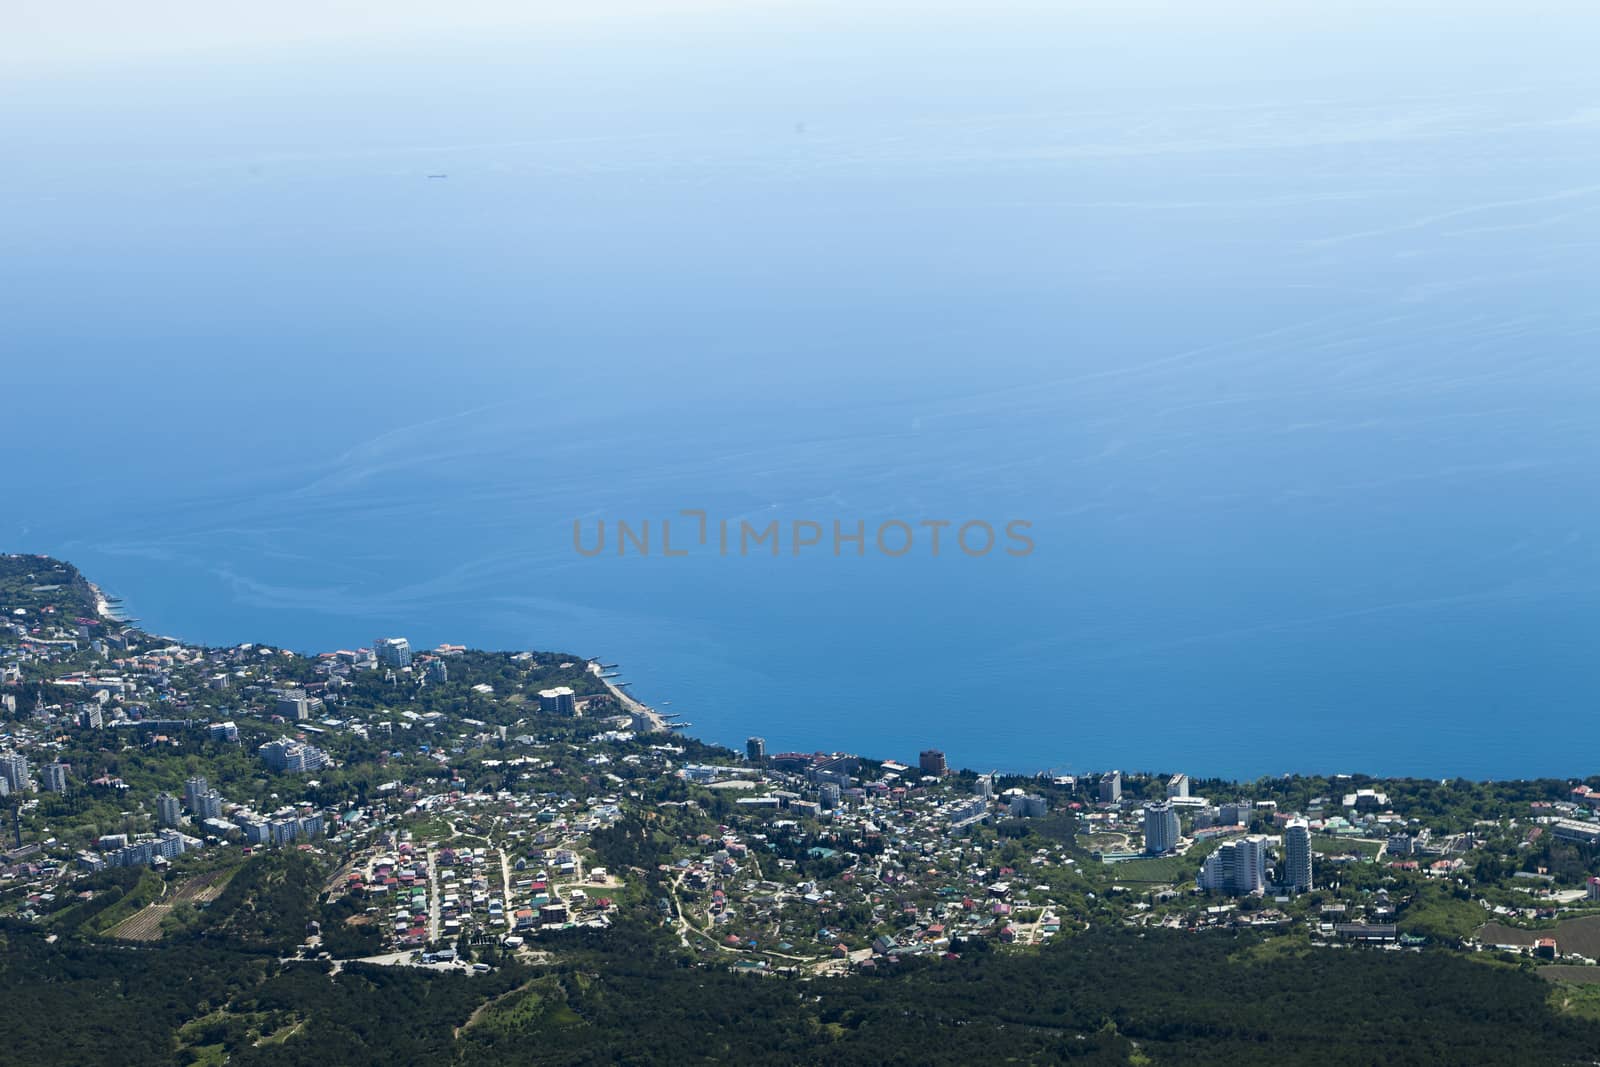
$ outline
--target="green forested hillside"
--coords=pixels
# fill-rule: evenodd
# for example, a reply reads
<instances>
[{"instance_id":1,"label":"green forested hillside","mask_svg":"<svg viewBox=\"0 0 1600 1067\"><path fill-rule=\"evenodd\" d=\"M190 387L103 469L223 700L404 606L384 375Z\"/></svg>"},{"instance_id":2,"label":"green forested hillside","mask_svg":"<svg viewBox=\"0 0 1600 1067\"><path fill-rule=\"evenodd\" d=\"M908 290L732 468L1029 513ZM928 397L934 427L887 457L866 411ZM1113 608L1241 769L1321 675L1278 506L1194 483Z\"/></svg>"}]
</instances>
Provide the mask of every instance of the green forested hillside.
<instances>
[{"instance_id":1,"label":"green forested hillside","mask_svg":"<svg viewBox=\"0 0 1600 1067\"><path fill-rule=\"evenodd\" d=\"M36 929L6 925L0 963L0 1038L11 1062L37 1064L269 1063L273 1064L456 1063L464 1064L905 1063L1038 1062L1232 1064L1552 1064L1591 1062L1600 1046L1600 1024L1549 1010L1550 985L1524 969L1450 954L1314 950L1224 934L1093 932L1024 956L970 948L959 961L901 962L870 976L804 981L685 966L651 928L629 924L555 941L561 963L545 968L510 962L485 977L353 964L332 975L329 963L280 962L274 954L237 949L215 935L254 914L282 923L301 916L303 905L287 899L288 866L264 863L258 872L242 872L202 930L148 949L112 946L68 936L48 945Z\"/></svg>"}]
</instances>

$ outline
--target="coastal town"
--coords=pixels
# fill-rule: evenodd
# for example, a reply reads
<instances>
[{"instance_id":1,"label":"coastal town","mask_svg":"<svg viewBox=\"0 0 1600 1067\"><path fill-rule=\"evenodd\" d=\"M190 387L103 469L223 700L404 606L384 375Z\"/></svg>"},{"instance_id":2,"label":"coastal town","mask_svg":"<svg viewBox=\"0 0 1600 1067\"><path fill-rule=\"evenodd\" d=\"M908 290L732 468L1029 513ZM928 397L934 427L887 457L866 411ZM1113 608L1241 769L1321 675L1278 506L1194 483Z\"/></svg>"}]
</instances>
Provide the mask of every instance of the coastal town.
<instances>
[{"instance_id":1,"label":"coastal town","mask_svg":"<svg viewBox=\"0 0 1600 1067\"><path fill-rule=\"evenodd\" d=\"M740 753L699 743L621 690L609 665L554 653L477 653L455 645L417 651L402 636L311 655L260 645L205 648L150 635L127 622L69 566L39 557L4 557L0 633L0 795L7 819L0 910L46 929L116 890L94 881L109 869L137 869L140 881L96 913L95 934L113 941L154 942L200 914L252 856L291 850L317 859L317 909L296 952L311 958L485 973L503 958L543 959L552 932L603 929L629 914L660 925L702 964L749 972L814 976L890 967L906 956L953 959L979 945L1022 951L1097 927L1261 931L1328 948L1502 952L1600 979L1600 782L1379 782L1348 776L1228 783L1169 772L1030 777L952 770L944 753L930 747L903 761L836 752L772 752L754 735Z\"/></svg>"}]
</instances>

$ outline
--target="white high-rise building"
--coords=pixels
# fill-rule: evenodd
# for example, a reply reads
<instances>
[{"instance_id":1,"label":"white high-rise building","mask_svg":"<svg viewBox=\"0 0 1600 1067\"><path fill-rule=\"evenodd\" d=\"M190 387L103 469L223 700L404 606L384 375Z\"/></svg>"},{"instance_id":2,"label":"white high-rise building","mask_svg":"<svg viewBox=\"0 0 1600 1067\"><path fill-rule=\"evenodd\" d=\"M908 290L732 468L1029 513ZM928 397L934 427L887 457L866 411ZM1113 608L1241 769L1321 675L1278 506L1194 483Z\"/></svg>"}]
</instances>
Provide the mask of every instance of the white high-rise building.
<instances>
[{"instance_id":1,"label":"white high-rise building","mask_svg":"<svg viewBox=\"0 0 1600 1067\"><path fill-rule=\"evenodd\" d=\"M1166 787L1166 793L1169 798L1188 798L1190 794L1190 780L1188 775L1183 773L1175 773L1169 780Z\"/></svg>"},{"instance_id":2,"label":"white high-rise building","mask_svg":"<svg viewBox=\"0 0 1600 1067\"><path fill-rule=\"evenodd\" d=\"M58 762L53 762L45 766L42 770L44 790L63 795L67 790L68 765Z\"/></svg>"},{"instance_id":3,"label":"white high-rise building","mask_svg":"<svg viewBox=\"0 0 1600 1067\"><path fill-rule=\"evenodd\" d=\"M564 686L538 692L541 713L569 717L576 716L575 695L571 688Z\"/></svg>"},{"instance_id":4,"label":"white high-rise building","mask_svg":"<svg viewBox=\"0 0 1600 1067\"><path fill-rule=\"evenodd\" d=\"M220 818L222 814L223 798L216 790L209 790L197 798L197 806L195 814L197 820L203 822L208 819Z\"/></svg>"},{"instance_id":5,"label":"white high-rise building","mask_svg":"<svg viewBox=\"0 0 1600 1067\"><path fill-rule=\"evenodd\" d=\"M276 713L291 722L307 720L310 716L310 701L304 689L290 688L282 691L276 702Z\"/></svg>"},{"instance_id":6,"label":"white high-rise building","mask_svg":"<svg viewBox=\"0 0 1600 1067\"><path fill-rule=\"evenodd\" d=\"M202 776L194 776L187 780L184 787L184 803L191 813L199 812L199 798L207 792L209 788L207 780Z\"/></svg>"},{"instance_id":7,"label":"white high-rise building","mask_svg":"<svg viewBox=\"0 0 1600 1067\"><path fill-rule=\"evenodd\" d=\"M1198 880L1201 889L1238 895L1244 895L1262 891L1265 886L1265 838L1252 836L1226 842L1205 858Z\"/></svg>"},{"instance_id":8,"label":"white high-rise building","mask_svg":"<svg viewBox=\"0 0 1600 1067\"><path fill-rule=\"evenodd\" d=\"M391 667L408 667L412 661L412 652L408 640L402 637L379 638L374 645L374 651L379 662Z\"/></svg>"},{"instance_id":9,"label":"white high-rise building","mask_svg":"<svg viewBox=\"0 0 1600 1067\"><path fill-rule=\"evenodd\" d=\"M1102 777L1099 784L1099 798L1101 803L1113 804L1120 802L1122 790L1122 776L1120 770L1115 770Z\"/></svg>"},{"instance_id":10,"label":"white high-rise building","mask_svg":"<svg viewBox=\"0 0 1600 1067\"><path fill-rule=\"evenodd\" d=\"M1171 803L1164 801L1145 805L1144 822L1145 851L1153 855L1171 852L1176 848L1181 830L1178 816Z\"/></svg>"},{"instance_id":11,"label":"white high-rise building","mask_svg":"<svg viewBox=\"0 0 1600 1067\"><path fill-rule=\"evenodd\" d=\"M281 739L261 745L258 754L270 768L281 773L302 773L319 770L329 764L329 758L325 752L313 745L295 742L288 739Z\"/></svg>"},{"instance_id":12,"label":"white high-rise building","mask_svg":"<svg viewBox=\"0 0 1600 1067\"><path fill-rule=\"evenodd\" d=\"M180 802L178 798L163 792L157 796L156 801L157 817L159 825L166 827L176 827L180 821Z\"/></svg>"},{"instance_id":13,"label":"white high-rise building","mask_svg":"<svg viewBox=\"0 0 1600 1067\"><path fill-rule=\"evenodd\" d=\"M1040 818L1048 813L1048 802L1045 797L1035 794L1019 794L1011 795L1008 806L1009 812L1012 816L1026 818Z\"/></svg>"},{"instance_id":14,"label":"white high-rise building","mask_svg":"<svg viewBox=\"0 0 1600 1067\"><path fill-rule=\"evenodd\" d=\"M27 758L17 753L0 754L0 778L4 779L11 793L20 793L26 789L29 781L29 764Z\"/></svg>"},{"instance_id":15,"label":"white high-rise building","mask_svg":"<svg viewBox=\"0 0 1600 1067\"><path fill-rule=\"evenodd\" d=\"M1297 892L1302 892L1312 888L1312 856L1309 825L1304 819L1294 819L1287 824L1284 837L1285 868L1278 881Z\"/></svg>"},{"instance_id":16,"label":"white high-rise building","mask_svg":"<svg viewBox=\"0 0 1600 1067\"><path fill-rule=\"evenodd\" d=\"M1236 849L1237 855L1237 866L1236 885L1239 893L1255 893L1265 889L1266 862L1268 839L1262 836L1250 836L1239 841Z\"/></svg>"},{"instance_id":17,"label":"white high-rise building","mask_svg":"<svg viewBox=\"0 0 1600 1067\"><path fill-rule=\"evenodd\" d=\"M171 859L183 853L192 839L187 838L182 834L172 829L162 829L159 834L154 846L155 854L164 858Z\"/></svg>"}]
</instances>

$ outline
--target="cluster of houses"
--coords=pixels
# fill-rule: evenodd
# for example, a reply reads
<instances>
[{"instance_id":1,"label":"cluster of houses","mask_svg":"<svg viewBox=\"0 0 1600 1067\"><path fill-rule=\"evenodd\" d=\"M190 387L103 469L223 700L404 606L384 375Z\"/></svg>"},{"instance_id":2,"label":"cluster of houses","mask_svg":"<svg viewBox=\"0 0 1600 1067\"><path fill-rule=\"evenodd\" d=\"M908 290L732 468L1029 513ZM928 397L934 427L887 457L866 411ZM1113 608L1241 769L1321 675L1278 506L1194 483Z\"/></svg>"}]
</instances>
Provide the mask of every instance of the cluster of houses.
<instances>
[{"instance_id":1,"label":"cluster of houses","mask_svg":"<svg viewBox=\"0 0 1600 1067\"><path fill-rule=\"evenodd\" d=\"M410 828L383 831L348 877L342 891L360 895L367 913L382 916L391 948L429 950L457 944L463 937L476 946L493 941L516 949L537 932L579 924L609 926L612 903L607 891L621 884L602 868L585 869L579 846L583 835L610 825L619 815L620 797L598 798L587 804L572 795L451 792L415 796L411 806L397 809L396 827L424 821L462 832L419 842Z\"/></svg>"},{"instance_id":2,"label":"cluster of houses","mask_svg":"<svg viewBox=\"0 0 1600 1067\"><path fill-rule=\"evenodd\" d=\"M664 918L682 923L684 934L708 952L759 951L777 959L818 955L862 967L907 954L947 953L964 939L987 938L1001 943L1042 941L1061 930L1052 888L1028 877L1035 870L1072 868L1063 846L1040 848L1011 865L997 861L991 841L974 833L980 827L1041 818L1052 810L1046 797L1018 788L996 791L993 777L961 781L949 776L939 752L924 752L918 766L889 761L873 765L842 753L765 753L759 739L751 739L747 765L682 767L680 776L704 788L736 793L720 835L701 834L682 840L671 873L675 899L658 902Z\"/></svg>"},{"instance_id":3,"label":"cluster of houses","mask_svg":"<svg viewBox=\"0 0 1600 1067\"><path fill-rule=\"evenodd\" d=\"M360 916L381 926L388 948L438 954L463 940L516 946L546 930L609 923L614 893L639 872L598 868L589 838L630 814L666 827L691 814L672 850L658 916L708 955L765 964L803 960L873 968L906 955L958 953L971 940L1034 945L1086 920L1203 929L1304 925L1319 942L1404 945L1398 924L1407 899L1378 888L1303 896L1339 880L1342 866L1365 864L1466 883L1479 831L1437 836L1380 790L1342 782L1290 811L1271 800L1216 801L1192 795L1187 775L1017 779L951 774L942 753L925 749L915 763L876 762L843 752L768 752L762 738L749 738L744 759L685 757L685 747L637 714L609 719L559 681L581 666L519 653L471 686L475 662L459 645L415 653L403 637L308 658L256 644L206 650L151 637L104 617L70 617L31 603L20 615L0 604L0 709L10 721L0 741L0 793L16 795L0 877L28 884L22 912L46 905L74 869L166 864L188 850L229 843L252 849L324 842L350 865L338 893L359 895ZM236 804L194 777L178 797L131 788L105 767L72 768L59 757L90 730L100 749L241 746L256 759L255 793ZM43 794L103 789L131 811L121 833L22 842L21 823ZM1600 791L1580 784L1563 800L1540 801L1511 823L1529 845L1541 836L1588 848L1600 846ZM357 742L394 776L356 800L325 807L304 801ZM1516 871L1536 908L1600 900L1600 879L1577 891L1542 870ZM18 706L25 680L48 674L55 696ZM437 686L455 686L469 713L435 711Z\"/></svg>"}]
</instances>

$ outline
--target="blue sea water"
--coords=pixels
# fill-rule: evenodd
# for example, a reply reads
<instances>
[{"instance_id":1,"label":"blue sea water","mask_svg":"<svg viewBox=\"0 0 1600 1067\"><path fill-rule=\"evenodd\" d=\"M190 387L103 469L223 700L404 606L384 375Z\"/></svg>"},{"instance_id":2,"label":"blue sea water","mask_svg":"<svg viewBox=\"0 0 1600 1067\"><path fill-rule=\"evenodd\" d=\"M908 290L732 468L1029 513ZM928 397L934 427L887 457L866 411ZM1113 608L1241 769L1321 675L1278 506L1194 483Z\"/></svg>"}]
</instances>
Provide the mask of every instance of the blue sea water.
<instances>
[{"instance_id":1,"label":"blue sea water","mask_svg":"<svg viewBox=\"0 0 1600 1067\"><path fill-rule=\"evenodd\" d=\"M1483 776L1590 773L1600 681L1600 286L1600 88L1581 34L1506 36L1493 23L1440 49L1428 24L1391 36L1257 27L1202 39L1140 25L813 24L790 13L633 27L571 26L536 38L185 58L18 83L0 98L0 136L13 151L0 180L0 348L5 402L0 547L70 557L155 630L214 644L253 640L318 651L403 633L416 645L559 648L618 661L640 697L684 715L707 740L906 757L937 746L958 766L1072 772L1113 767L1246 776L1297 770ZM683 508L750 522L1030 521L1031 555L909 555L581 556L572 524L671 519Z\"/></svg>"}]
</instances>

